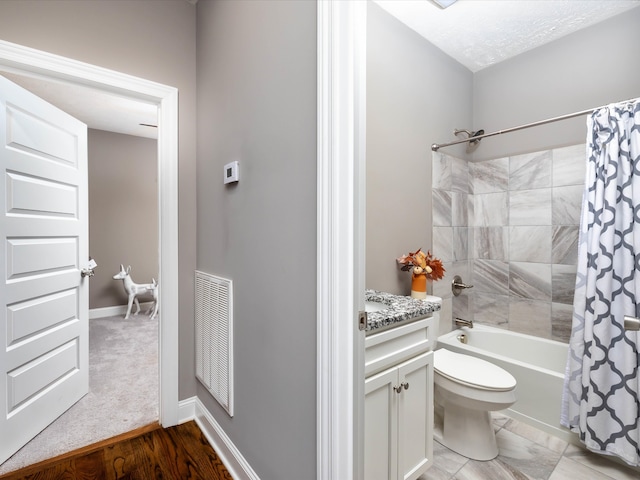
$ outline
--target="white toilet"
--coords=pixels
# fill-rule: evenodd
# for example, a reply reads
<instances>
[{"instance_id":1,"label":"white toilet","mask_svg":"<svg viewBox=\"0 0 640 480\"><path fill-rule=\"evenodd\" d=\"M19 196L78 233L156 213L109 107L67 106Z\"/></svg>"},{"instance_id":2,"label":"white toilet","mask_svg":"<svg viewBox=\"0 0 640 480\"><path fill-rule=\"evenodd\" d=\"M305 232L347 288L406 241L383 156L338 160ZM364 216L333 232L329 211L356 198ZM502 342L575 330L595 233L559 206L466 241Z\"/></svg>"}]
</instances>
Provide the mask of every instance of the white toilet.
<instances>
[{"instance_id":1,"label":"white toilet","mask_svg":"<svg viewBox=\"0 0 640 480\"><path fill-rule=\"evenodd\" d=\"M499 454L490 412L509 408L516 400L515 388L517 382L512 375L498 366L479 358L457 353L444 349L434 351L434 360L435 400L437 408L443 408L443 425L442 434L436 432L435 437L439 442L455 452L472 459L484 461L493 459Z\"/></svg>"}]
</instances>

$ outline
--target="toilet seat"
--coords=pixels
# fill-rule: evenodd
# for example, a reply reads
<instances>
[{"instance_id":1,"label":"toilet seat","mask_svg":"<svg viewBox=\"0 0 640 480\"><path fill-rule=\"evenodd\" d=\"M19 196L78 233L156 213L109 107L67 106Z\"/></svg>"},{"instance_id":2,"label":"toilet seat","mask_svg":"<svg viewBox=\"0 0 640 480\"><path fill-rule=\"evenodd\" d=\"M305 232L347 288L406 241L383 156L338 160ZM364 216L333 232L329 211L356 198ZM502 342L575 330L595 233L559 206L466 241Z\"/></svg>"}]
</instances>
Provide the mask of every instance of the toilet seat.
<instances>
[{"instance_id":1,"label":"toilet seat","mask_svg":"<svg viewBox=\"0 0 640 480\"><path fill-rule=\"evenodd\" d=\"M434 352L434 370L439 374L453 382L475 388L484 390L499 391L508 391L513 390L516 386L516 380L511 374L500 367L484 360L468 355L461 354L444 349L439 349Z\"/></svg>"}]
</instances>

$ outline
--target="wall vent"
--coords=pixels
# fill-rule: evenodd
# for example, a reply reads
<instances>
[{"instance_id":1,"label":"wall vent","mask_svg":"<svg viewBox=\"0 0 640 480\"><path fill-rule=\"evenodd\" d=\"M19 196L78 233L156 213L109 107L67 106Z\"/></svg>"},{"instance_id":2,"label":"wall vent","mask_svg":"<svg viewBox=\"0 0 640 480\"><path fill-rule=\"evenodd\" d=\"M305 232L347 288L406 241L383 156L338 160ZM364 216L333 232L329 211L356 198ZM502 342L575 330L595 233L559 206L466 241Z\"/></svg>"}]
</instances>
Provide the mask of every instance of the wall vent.
<instances>
[{"instance_id":1,"label":"wall vent","mask_svg":"<svg viewBox=\"0 0 640 480\"><path fill-rule=\"evenodd\" d=\"M195 271L195 330L196 377L231 416L233 416L233 340L232 281L197 271Z\"/></svg>"}]
</instances>

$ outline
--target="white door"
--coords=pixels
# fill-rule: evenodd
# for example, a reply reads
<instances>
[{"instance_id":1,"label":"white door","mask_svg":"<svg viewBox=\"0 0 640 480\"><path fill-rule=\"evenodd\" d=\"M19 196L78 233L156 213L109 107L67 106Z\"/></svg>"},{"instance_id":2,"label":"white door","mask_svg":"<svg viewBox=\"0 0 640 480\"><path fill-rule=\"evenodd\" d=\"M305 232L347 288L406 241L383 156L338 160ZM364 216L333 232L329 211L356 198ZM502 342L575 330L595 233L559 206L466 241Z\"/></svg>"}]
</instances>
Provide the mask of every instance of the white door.
<instances>
[{"instance_id":1,"label":"white door","mask_svg":"<svg viewBox=\"0 0 640 480\"><path fill-rule=\"evenodd\" d=\"M0 77L0 275L0 405L0 464L52 422L88 392L88 280L80 276L88 262L87 130L85 125L4 78Z\"/></svg>"}]
</instances>

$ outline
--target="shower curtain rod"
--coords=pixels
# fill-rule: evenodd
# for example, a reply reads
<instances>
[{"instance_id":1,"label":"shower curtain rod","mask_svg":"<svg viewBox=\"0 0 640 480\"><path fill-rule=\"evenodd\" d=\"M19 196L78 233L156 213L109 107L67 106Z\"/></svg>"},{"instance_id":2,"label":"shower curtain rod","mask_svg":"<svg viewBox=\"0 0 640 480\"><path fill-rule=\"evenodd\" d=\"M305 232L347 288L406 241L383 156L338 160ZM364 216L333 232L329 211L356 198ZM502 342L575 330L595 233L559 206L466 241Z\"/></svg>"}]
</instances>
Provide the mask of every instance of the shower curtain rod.
<instances>
[{"instance_id":1,"label":"shower curtain rod","mask_svg":"<svg viewBox=\"0 0 640 480\"><path fill-rule=\"evenodd\" d=\"M481 139L487 137L489 137L524 129L542 125L591 113L605 106L604 104L603 106L593 108L543 120L534 122L489 133L475 136L453 142L442 144L432 144L431 149L437 152L440 148ZM636 101L639 99L637 98L618 103L626 103Z\"/></svg>"}]
</instances>

